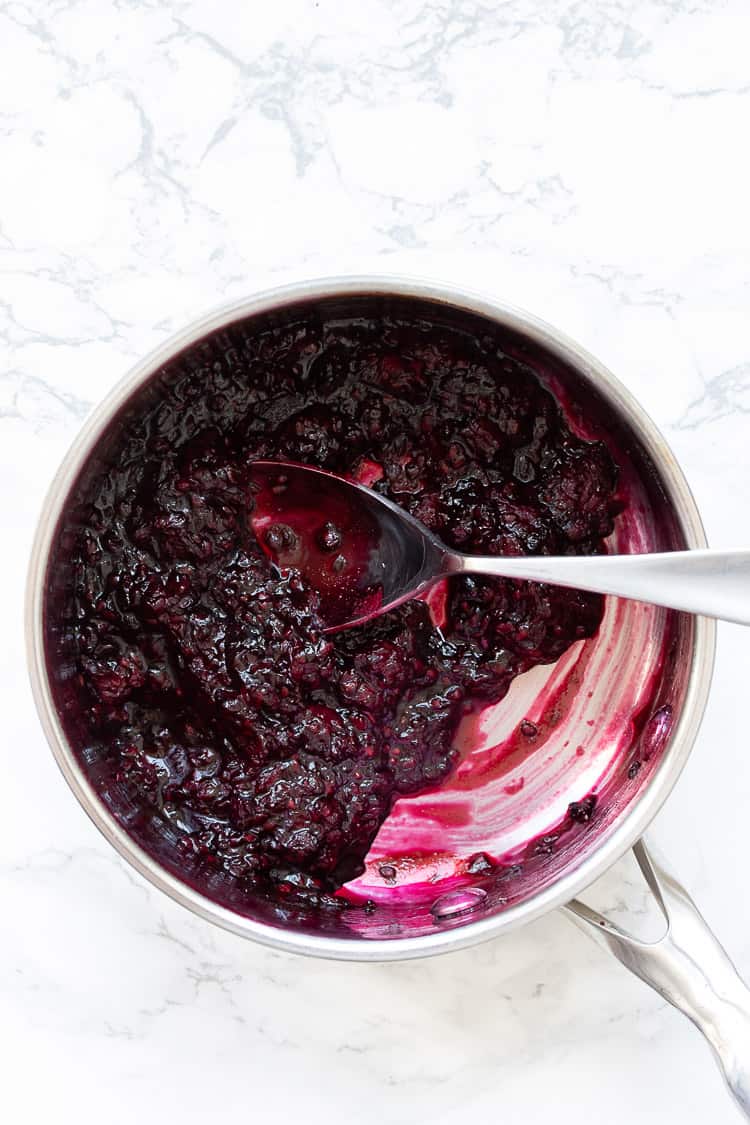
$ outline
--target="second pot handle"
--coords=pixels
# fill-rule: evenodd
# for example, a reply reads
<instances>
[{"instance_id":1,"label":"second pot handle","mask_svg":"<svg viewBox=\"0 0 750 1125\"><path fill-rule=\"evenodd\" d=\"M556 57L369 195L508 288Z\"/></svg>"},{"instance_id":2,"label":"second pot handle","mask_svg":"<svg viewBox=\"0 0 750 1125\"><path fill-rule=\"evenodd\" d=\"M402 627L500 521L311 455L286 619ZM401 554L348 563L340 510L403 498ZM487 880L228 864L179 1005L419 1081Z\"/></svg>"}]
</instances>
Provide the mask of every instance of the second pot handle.
<instances>
[{"instance_id":1,"label":"second pot handle","mask_svg":"<svg viewBox=\"0 0 750 1125\"><path fill-rule=\"evenodd\" d=\"M750 990L741 979L727 954L711 931L687 892L675 878L652 859L643 841L638 841L633 850L641 870L667 922L666 934L655 941L643 941L629 935L618 926L578 900L574 900L565 908L574 922L611 953L626 967L692 1020L710 1043L731 1093L746 1117L750 1120Z\"/></svg>"}]
</instances>

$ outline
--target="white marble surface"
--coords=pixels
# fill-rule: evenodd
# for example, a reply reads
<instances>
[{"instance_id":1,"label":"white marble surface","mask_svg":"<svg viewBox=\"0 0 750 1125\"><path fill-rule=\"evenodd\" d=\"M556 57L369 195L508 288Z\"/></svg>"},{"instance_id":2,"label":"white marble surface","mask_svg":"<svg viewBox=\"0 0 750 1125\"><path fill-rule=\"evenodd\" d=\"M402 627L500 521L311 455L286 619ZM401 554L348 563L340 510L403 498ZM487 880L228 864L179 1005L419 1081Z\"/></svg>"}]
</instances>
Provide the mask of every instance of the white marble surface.
<instances>
[{"instance_id":1,"label":"white marble surface","mask_svg":"<svg viewBox=\"0 0 750 1125\"><path fill-rule=\"evenodd\" d=\"M750 298L748 0L277 0L8 0L0 5L0 475L3 753L0 828L0 1041L3 1117L10 1122L124 1122L230 1120L476 1123L554 1121L730 1123L736 1119L708 1053L691 1026L555 915L485 947L425 962L384 966L335 965L276 955L206 926L145 885L104 844L71 797L51 760L33 710L22 658L21 589L35 513L55 467L90 405L147 349L212 305L286 279L344 271L417 272L481 287L536 311L574 335L616 370L661 425L688 473L714 545L750 543ZM746 727L747 633L725 626L709 712L689 768L653 830L746 975L750 977L750 903L745 866L750 780ZM598 893L601 902L646 901L625 870Z\"/></svg>"}]
</instances>

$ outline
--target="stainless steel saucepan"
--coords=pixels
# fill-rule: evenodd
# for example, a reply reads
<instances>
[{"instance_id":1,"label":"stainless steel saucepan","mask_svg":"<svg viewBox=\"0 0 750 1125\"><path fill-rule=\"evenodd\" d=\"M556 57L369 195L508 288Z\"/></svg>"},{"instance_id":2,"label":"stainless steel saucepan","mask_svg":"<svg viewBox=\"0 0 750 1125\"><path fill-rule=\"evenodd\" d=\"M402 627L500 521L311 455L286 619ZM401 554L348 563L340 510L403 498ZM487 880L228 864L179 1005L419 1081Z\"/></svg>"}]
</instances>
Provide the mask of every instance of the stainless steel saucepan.
<instances>
[{"instance_id":1,"label":"stainless steel saucepan","mask_svg":"<svg viewBox=\"0 0 750 1125\"><path fill-rule=\"evenodd\" d=\"M560 906L585 931L692 1020L710 1041L734 1098L750 1119L750 994L685 890L652 860L641 837L678 779L696 738L708 694L714 656L715 624L709 620L609 598L599 637L565 656L553 668L535 669L518 680L488 726L487 741L499 743L521 716L532 719L544 701L567 686L568 710L543 747L525 759L525 787L516 799L506 776L462 795L473 811L461 824L445 822L442 861L425 878L408 875L393 895L379 873L419 808L420 797L400 802L373 845L373 860L355 888L378 909L356 909L316 919L234 897L231 888L207 884L185 870L167 835L157 839L159 827L132 827L119 803L117 786L85 766L67 741L55 702L54 672L45 661L45 605L59 573L58 558L75 488L126 412L137 407L139 393L157 388L186 348L219 347L230 328L244 321L245 330L327 316L406 311L429 322L471 324L476 332L501 333L506 349L530 363L562 402L572 424L585 434L591 418L605 429L632 501L614 536L613 550L669 550L705 547L700 517L680 468L660 433L637 403L608 370L571 340L531 315L487 297L419 280L371 276L313 281L265 293L215 313L177 335L136 366L90 416L54 479L38 525L28 578L26 628L32 686L43 727L62 772L86 812L117 851L151 883L206 920L277 949L331 958L370 961L415 958L468 946L495 937ZM639 942L576 898L631 847L666 921L666 934L656 942ZM548 840L528 866L497 886L481 872L457 881L448 859L473 854L511 855L535 839ZM568 843L543 834L592 785L601 793L596 817Z\"/></svg>"}]
</instances>

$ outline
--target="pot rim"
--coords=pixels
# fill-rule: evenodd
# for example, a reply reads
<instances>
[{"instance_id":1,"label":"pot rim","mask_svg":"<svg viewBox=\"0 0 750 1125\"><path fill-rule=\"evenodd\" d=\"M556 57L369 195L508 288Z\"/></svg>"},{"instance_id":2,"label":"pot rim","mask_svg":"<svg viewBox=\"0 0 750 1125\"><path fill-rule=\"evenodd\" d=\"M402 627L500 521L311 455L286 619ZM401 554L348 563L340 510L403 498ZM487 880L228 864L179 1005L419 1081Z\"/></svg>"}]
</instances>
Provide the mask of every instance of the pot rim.
<instances>
[{"instance_id":1,"label":"pot rim","mask_svg":"<svg viewBox=\"0 0 750 1125\"><path fill-rule=\"evenodd\" d=\"M535 919L573 899L609 868L638 840L666 800L681 773L695 741L705 709L714 664L716 621L696 616L690 672L684 701L665 751L643 793L626 810L613 833L578 866L529 899L492 916L469 921L456 928L425 935L391 939L343 938L286 929L254 920L222 907L165 869L130 837L101 801L84 774L66 738L51 695L44 650L43 625L44 583L50 550L61 513L82 466L114 416L142 384L175 355L208 334L235 321L310 300L359 295L392 296L425 300L482 316L532 339L601 388L612 406L638 434L658 471L689 548L706 547L706 537L696 503L679 465L661 433L635 398L603 364L563 333L536 316L499 299L448 283L411 276L374 274L315 278L266 290L249 298L223 305L177 332L138 362L92 410L61 463L44 500L33 543L26 586L25 629L28 666L34 700L46 736L62 774L88 816L118 853L153 885L197 915L232 932L278 950L334 959L372 962L410 959L469 947Z\"/></svg>"}]
</instances>

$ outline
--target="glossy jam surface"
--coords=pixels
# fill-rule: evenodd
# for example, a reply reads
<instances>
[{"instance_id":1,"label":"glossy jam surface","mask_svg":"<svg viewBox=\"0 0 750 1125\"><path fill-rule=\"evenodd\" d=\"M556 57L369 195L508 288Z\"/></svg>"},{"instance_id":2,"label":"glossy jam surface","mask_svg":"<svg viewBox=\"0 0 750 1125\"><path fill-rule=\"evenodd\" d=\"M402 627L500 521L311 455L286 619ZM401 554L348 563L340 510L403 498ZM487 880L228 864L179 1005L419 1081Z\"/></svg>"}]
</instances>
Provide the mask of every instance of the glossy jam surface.
<instances>
[{"instance_id":1,"label":"glossy jam surface","mask_svg":"<svg viewBox=\"0 0 750 1125\"><path fill-rule=\"evenodd\" d=\"M597 633L603 601L595 595L502 579L452 578L439 598L407 604L370 624L339 634L323 634L320 594L293 570L281 577L268 550L294 550L294 531L267 518L254 526L249 467L255 459L284 459L314 465L369 484L415 515L449 544L465 551L491 554L592 553L602 551L618 509L616 467L604 444L578 438L531 370L488 338L422 321L385 316L370 320L339 318L251 332L239 324L225 332L220 348L195 345L163 372L149 394L132 404L96 469L80 487L76 515L60 539L66 556L65 594L48 614L49 657L63 723L84 764L103 761L133 810L162 820L187 859L253 890L260 886L310 894L332 891L361 873L371 844L398 797L436 788L457 766L456 730L466 716L503 698L516 676L556 660L577 641ZM335 515L310 508L322 557L338 559L341 531ZM595 814L595 802L583 803L569 815L583 825Z\"/></svg>"}]
</instances>

